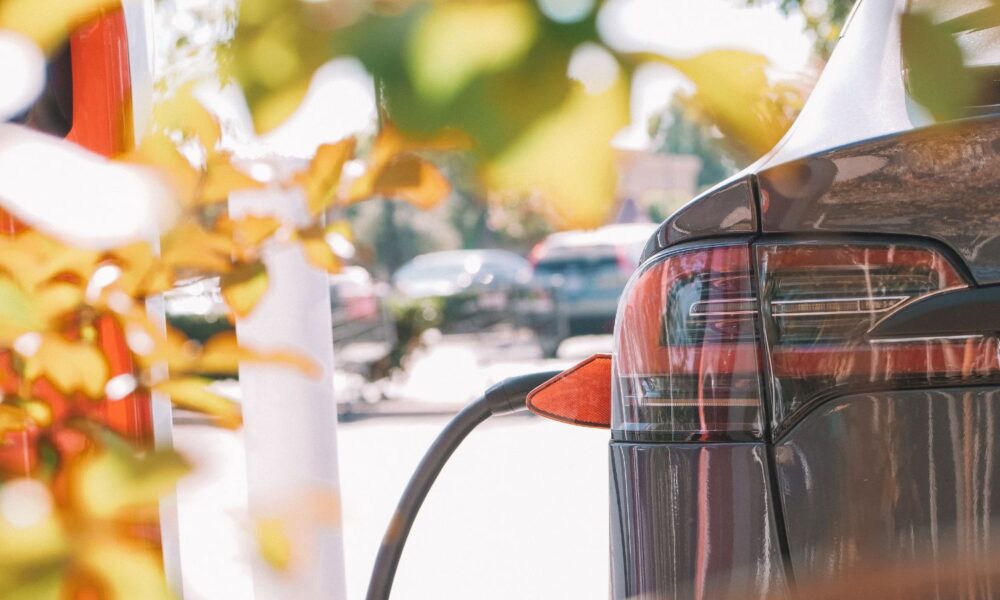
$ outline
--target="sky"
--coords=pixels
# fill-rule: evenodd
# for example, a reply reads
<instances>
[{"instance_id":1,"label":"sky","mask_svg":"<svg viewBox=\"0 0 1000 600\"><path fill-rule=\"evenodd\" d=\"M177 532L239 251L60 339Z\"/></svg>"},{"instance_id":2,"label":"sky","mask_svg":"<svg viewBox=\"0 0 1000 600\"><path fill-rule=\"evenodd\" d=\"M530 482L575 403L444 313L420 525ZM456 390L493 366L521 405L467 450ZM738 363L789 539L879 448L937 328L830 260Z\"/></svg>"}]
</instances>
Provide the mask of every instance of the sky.
<instances>
[{"instance_id":1,"label":"sky","mask_svg":"<svg viewBox=\"0 0 1000 600\"><path fill-rule=\"evenodd\" d=\"M807 73L812 55L812 40L803 31L804 24L801 15L787 16L778 11L775 3L747 8L741 0L612 0L605 6L600 22L602 36L609 45L619 51L654 51L672 56L689 57L708 50L722 48L746 50L764 54L773 65L773 75L780 78ZM649 118L665 106L676 91L693 89L685 78L668 66L650 65L640 69L633 80L632 124L615 138L614 143L619 148L642 149L650 142L646 128Z\"/></svg>"},{"instance_id":2,"label":"sky","mask_svg":"<svg viewBox=\"0 0 1000 600\"><path fill-rule=\"evenodd\" d=\"M625 51L656 51L675 56L689 56L715 48L733 48L759 52L768 57L774 66L773 76L790 77L808 72L813 42L803 31L803 21L800 15L784 16L773 3L747 8L742 0L611 0L603 7L600 19L601 34L612 48ZM308 95L299 112L264 140L273 151L283 156L310 157L318 145L372 127L375 117L371 80L357 63L342 59L318 72ZM650 142L646 129L649 117L665 106L676 91L689 86L684 78L667 66L651 65L638 70L633 81L632 124L617 136L614 143L619 147L641 150ZM593 0L538 0L544 9L569 10Z\"/></svg>"}]
</instances>

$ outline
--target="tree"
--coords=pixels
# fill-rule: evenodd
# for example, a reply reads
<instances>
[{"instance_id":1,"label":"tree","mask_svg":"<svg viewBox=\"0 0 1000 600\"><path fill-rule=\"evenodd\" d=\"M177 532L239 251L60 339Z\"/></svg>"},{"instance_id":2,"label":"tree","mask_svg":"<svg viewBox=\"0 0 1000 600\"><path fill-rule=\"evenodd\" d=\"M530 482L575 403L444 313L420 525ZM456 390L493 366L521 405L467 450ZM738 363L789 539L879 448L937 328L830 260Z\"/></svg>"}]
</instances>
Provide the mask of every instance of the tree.
<instances>
[{"instance_id":1,"label":"tree","mask_svg":"<svg viewBox=\"0 0 1000 600\"><path fill-rule=\"evenodd\" d=\"M855 3L855 0L778 0L779 9L786 14L799 13L804 17L806 30L813 36L815 48L818 55L825 59L829 57L835 45L845 21ZM775 2L773 0L747 0L747 5L758 5Z\"/></svg>"}]
</instances>

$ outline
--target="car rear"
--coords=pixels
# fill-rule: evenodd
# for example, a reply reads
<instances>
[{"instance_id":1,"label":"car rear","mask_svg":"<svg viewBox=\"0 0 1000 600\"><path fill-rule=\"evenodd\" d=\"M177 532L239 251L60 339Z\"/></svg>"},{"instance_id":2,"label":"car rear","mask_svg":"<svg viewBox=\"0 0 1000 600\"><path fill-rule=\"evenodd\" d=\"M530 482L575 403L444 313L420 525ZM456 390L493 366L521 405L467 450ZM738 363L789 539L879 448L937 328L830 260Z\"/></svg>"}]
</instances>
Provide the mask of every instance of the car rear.
<instances>
[{"instance_id":1,"label":"car rear","mask_svg":"<svg viewBox=\"0 0 1000 600\"><path fill-rule=\"evenodd\" d=\"M1000 221L1000 117L995 114L906 130L792 158L790 147L808 148L811 143L792 140L758 165L701 196L668 220L648 243L642 263L623 294L616 323L610 453L612 498L612 597L617 598L784 598L796 587L804 597L1000 598L998 573L1000 496L992 487L1000 478ZM887 5L866 0L859 10L878 16ZM816 133L811 122L799 128L801 135Z\"/></svg>"}]
</instances>

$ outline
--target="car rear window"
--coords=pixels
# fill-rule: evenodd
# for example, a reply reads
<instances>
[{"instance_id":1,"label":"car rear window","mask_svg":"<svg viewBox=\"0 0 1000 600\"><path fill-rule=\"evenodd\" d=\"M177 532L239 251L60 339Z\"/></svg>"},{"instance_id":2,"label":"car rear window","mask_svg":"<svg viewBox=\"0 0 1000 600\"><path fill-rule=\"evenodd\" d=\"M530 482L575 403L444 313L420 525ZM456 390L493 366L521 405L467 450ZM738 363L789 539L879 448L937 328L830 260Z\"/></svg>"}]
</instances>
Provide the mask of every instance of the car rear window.
<instances>
[{"instance_id":1,"label":"car rear window","mask_svg":"<svg viewBox=\"0 0 1000 600\"><path fill-rule=\"evenodd\" d=\"M618 271L618 259L614 256L580 256L578 257L568 257L545 259L538 262L535 268L535 273L542 276L563 275L574 273L587 274L612 271Z\"/></svg>"}]
</instances>

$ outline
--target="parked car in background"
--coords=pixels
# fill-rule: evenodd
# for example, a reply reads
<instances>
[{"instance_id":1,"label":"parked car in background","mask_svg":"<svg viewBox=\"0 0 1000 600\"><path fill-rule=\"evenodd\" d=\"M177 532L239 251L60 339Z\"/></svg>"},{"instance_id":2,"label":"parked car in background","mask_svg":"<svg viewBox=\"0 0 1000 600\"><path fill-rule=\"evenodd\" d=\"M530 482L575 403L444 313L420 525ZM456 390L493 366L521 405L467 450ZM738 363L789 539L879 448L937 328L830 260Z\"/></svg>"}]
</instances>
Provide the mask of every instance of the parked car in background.
<instances>
[{"instance_id":1,"label":"parked car in background","mask_svg":"<svg viewBox=\"0 0 1000 600\"><path fill-rule=\"evenodd\" d=\"M359 266L347 266L339 273L330 276L330 290L335 356L338 365L357 372L370 381L384 377L386 368L385 361L391 352L396 340L395 326L386 302L390 289L387 283L373 279L367 270Z\"/></svg>"},{"instance_id":2,"label":"parked car in background","mask_svg":"<svg viewBox=\"0 0 1000 600\"><path fill-rule=\"evenodd\" d=\"M330 289L333 339L337 370L334 376L338 403L348 403L363 399L369 401L378 399L378 394L366 384L386 376L387 362L396 340L395 325L386 303L390 286L375 279L361 266L347 266L339 273L330 276ZM189 282L164 293L165 310L168 322L192 339L203 342L219 332L234 329L221 293L219 277L214 277Z\"/></svg>"},{"instance_id":3,"label":"parked car in background","mask_svg":"<svg viewBox=\"0 0 1000 600\"><path fill-rule=\"evenodd\" d=\"M475 331L502 321L519 323L521 302L531 294L531 267L527 260L511 252L502 250L455 250L430 253L418 256L398 269L392 280L397 293L403 300L416 301L427 300L437 304L436 308L441 311L442 328L451 331Z\"/></svg>"},{"instance_id":4,"label":"parked car in background","mask_svg":"<svg viewBox=\"0 0 1000 600\"><path fill-rule=\"evenodd\" d=\"M535 319L538 339L545 355L554 357L562 340L579 335L612 333L618 302L627 281L637 265L644 245L656 228L653 223L610 225L593 230L560 232L550 235L533 250L533 280L536 287L544 292L548 300L548 304L536 304Z\"/></svg>"}]
</instances>

